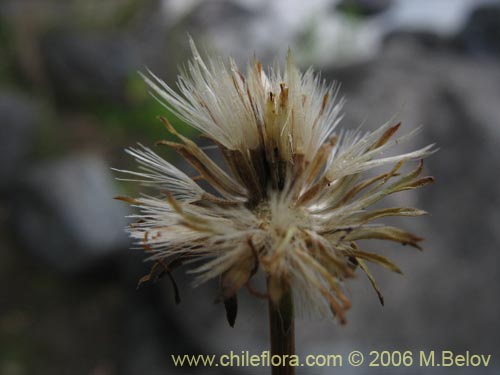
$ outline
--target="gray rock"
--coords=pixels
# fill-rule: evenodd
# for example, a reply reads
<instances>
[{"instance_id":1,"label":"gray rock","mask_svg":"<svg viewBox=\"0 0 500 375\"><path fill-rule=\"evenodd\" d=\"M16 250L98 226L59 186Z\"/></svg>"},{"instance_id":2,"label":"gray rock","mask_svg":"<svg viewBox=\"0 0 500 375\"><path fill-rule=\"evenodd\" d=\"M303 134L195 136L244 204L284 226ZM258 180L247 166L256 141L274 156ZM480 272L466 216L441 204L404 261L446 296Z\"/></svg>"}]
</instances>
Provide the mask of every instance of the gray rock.
<instances>
[{"instance_id":1,"label":"gray rock","mask_svg":"<svg viewBox=\"0 0 500 375\"><path fill-rule=\"evenodd\" d=\"M83 100L104 100L118 102L124 101L127 81L130 74L136 71L139 65L137 59L140 54L132 53L135 49L130 38L124 35L114 34L105 35L99 34L68 32L60 32L50 33L44 36L40 47L44 65L56 97L63 102L76 101L71 105Z\"/></svg>"},{"instance_id":2,"label":"gray rock","mask_svg":"<svg viewBox=\"0 0 500 375\"><path fill-rule=\"evenodd\" d=\"M82 271L118 250L125 249L130 245L124 230L127 224L125 217L128 212L123 204L112 199L117 193L109 168L104 161L93 155L84 156L75 156L45 164L31 169L20 183L18 191L14 198L13 209L14 228L24 246L51 266L57 269L69 272Z\"/></svg>"},{"instance_id":3,"label":"gray rock","mask_svg":"<svg viewBox=\"0 0 500 375\"><path fill-rule=\"evenodd\" d=\"M366 16L370 16L375 15L386 10L390 7L394 0L340 0L336 5L337 10L349 13L354 11L356 15Z\"/></svg>"},{"instance_id":4,"label":"gray rock","mask_svg":"<svg viewBox=\"0 0 500 375\"><path fill-rule=\"evenodd\" d=\"M388 255L401 265L407 277L398 278L382 273L377 277L386 297L386 306L382 309L355 284L353 289L354 307L350 320L357 328L339 329L340 339L352 340L358 345L417 349L422 348L436 349L445 348L464 351L491 352L500 346L500 340L497 334L500 311L500 300L491 297L499 294L500 274L498 269L500 238L498 230L498 208L500 201L498 173L500 166L498 147L500 140L500 70L497 64L462 58L456 55L435 53L401 46L367 67L364 74L331 74L341 81L348 100L345 123L355 127L365 120L367 129L375 127L395 115L403 124L401 132L406 132L423 123L423 131L403 149L415 148L436 142L439 152L426 160L426 173L436 176L436 184L422 190L395 196L387 204L407 204L428 210L432 216L404 222L409 229L422 235L426 240L423 245L428 250L421 254L409 254L407 249L395 248ZM371 337L370 342L362 344L364 337ZM419 373L432 373L423 368Z\"/></svg>"},{"instance_id":5,"label":"gray rock","mask_svg":"<svg viewBox=\"0 0 500 375\"><path fill-rule=\"evenodd\" d=\"M1 121L0 130L0 190L5 190L8 186L24 167L28 153L29 153L40 122L39 109L34 102L24 97L8 92L0 92L0 117Z\"/></svg>"},{"instance_id":6,"label":"gray rock","mask_svg":"<svg viewBox=\"0 0 500 375\"><path fill-rule=\"evenodd\" d=\"M190 21L202 28L206 28L217 23L221 20L232 23L237 22L242 22L251 17L255 17L257 15L251 9L244 7L236 2L224 0L215 0L217 1L205 2L201 2L194 12L190 16Z\"/></svg>"},{"instance_id":7,"label":"gray rock","mask_svg":"<svg viewBox=\"0 0 500 375\"><path fill-rule=\"evenodd\" d=\"M456 46L462 51L473 56L482 57L500 57L500 2L480 5L470 14L466 23L455 39Z\"/></svg>"}]
</instances>

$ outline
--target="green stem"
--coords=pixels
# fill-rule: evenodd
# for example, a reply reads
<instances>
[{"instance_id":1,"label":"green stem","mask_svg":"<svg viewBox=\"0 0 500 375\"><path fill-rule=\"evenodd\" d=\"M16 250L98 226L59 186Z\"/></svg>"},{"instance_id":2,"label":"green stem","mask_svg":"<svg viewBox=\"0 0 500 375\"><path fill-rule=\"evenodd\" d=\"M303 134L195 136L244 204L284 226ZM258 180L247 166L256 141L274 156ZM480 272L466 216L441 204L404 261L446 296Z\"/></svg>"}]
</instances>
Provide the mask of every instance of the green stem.
<instances>
[{"instance_id":1,"label":"green stem","mask_svg":"<svg viewBox=\"0 0 500 375\"><path fill-rule=\"evenodd\" d=\"M272 366L272 375L295 375L295 367L290 365L290 357L295 354L295 338L294 315L293 299L291 290L289 290L282 295L280 302L276 304L269 300L269 314L270 330L271 352L271 356L279 356L281 362L285 362L280 366Z\"/></svg>"}]
</instances>

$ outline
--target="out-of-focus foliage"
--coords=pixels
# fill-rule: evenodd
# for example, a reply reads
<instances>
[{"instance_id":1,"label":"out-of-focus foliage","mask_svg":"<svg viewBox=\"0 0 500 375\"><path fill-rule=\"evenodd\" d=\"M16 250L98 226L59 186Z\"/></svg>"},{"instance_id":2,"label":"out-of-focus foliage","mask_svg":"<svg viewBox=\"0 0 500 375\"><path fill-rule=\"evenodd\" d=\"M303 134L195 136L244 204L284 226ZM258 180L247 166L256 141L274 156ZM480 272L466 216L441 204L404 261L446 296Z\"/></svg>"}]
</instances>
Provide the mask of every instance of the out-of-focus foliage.
<instances>
[{"instance_id":1,"label":"out-of-focus foliage","mask_svg":"<svg viewBox=\"0 0 500 375\"><path fill-rule=\"evenodd\" d=\"M127 106L123 106L114 104L95 102L88 107L88 111L102 121L106 131L110 131L114 134L118 133L129 137L140 136L148 139L157 140L171 137L170 133L166 132L160 121L156 121L159 115L167 117L172 124L184 134L190 136L194 136L196 131L179 119L160 103L149 95L148 89L137 72L133 72L128 79L127 83L125 96L127 100Z\"/></svg>"},{"instance_id":2,"label":"out-of-focus foliage","mask_svg":"<svg viewBox=\"0 0 500 375\"><path fill-rule=\"evenodd\" d=\"M149 95L147 88L138 72L147 68L141 62L141 50L126 50L127 43L136 48L142 45L138 35L146 33L150 16L155 13L159 4L158 0L81 1L73 0L63 2L52 0L21 2L7 1L0 8L0 85L25 94L40 103L42 119L38 137L34 148L37 158L51 157L73 151L82 145L74 134L82 132L95 137L95 144L101 146L105 143L104 150L123 147L139 141L150 144L170 136L156 118L159 114L166 117L183 133L191 137L196 133ZM119 79L118 84L111 85L106 82L92 90L92 82L106 81L108 77L107 68L116 61L116 71L109 72L113 79ZM167 47L173 38L167 31L158 26L161 32L153 42ZM90 58L85 55L89 50L97 56L105 56L107 61L82 62L79 56ZM121 45L106 53L106 45L114 46L115 40L124 44L118 57L112 55ZM99 35L107 42L92 49L92 38ZM80 70L87 75L92 74L93 65L96 69L95 78L90 76L90 83L78 75ZM120 55L133 56L126 62L120 61ZM166 67L165 71L158 74L170 74L170 68ZM91 87L81 87L82 82ZM78 78L74 83L72 77ZM54 69L53 62L58 64ZM90 140L83 146L88 146Z\"/></svg>"}]
</instances>

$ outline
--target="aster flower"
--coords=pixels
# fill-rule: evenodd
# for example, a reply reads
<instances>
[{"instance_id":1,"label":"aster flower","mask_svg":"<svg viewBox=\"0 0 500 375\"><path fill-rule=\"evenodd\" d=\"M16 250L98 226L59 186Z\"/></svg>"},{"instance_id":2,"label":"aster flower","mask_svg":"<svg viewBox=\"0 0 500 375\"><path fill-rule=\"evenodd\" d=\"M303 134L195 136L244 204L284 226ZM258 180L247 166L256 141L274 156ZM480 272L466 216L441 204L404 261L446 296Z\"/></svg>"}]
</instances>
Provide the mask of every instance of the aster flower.
<instances>
[{"instance_id":1,"label":"aster flower","mask_svg":"<svg viewBox=\"0 0 500 375\"><path fill-rule=\"evenodd\" d=\"M220 294L228 309L230 323L234 323L237 292L244 286L255 294L269 299L273 306L280 306L285 296L307 311L324 316L333 316L343 324L350 302L344 290L345 280L352 277L358 267L367 274L382 302L382 297L368 269L368 263L374 263L396 272L402 272L389 259L358 247L357 241L364 239L389 240L419 248L420 238L402 229L372 222L388 216L419 216L426 212L412 207L369 208L375 203L391 194L420 187L433 181L432 177L420 177L423 158L432 152L432 145L399 155L386 156L389 149L410 139L417 131L395 138L400 125L389 122L372 132L363 133L337 130L343 103L336 85L328 85L310 69L301 74L289 52L283 70L276 66L266 73L258 60L249 65L244 74L230 58L228 62L218 57L203 60L191 40L193 58L179 76L176 91L151 72L143 76L155 97L177 116L212 141L221 152L226 166L219 165L194 142L179 133L165 118L160 118L166 127L179 141L160 141L176 151L200 173L192 178L145 146L126 150L140 165L140 171L121 171L132 175L132 179L155 189L155 194L123 199L138 208L137 222L130 226L129 233L155 262L151 274L141 281L149 280L159 272L169 272L178 265L186 264L195 275L195 285L217 277L220 281ZM267 280L267 292L256 292L251 280L260 270ZM388 171L368 178L363 172L388 165ZM413 161L416 167L401 175L402 166ZM213 190L201 188L200 179L207 181Z\"/></svg>"}]
</instances>

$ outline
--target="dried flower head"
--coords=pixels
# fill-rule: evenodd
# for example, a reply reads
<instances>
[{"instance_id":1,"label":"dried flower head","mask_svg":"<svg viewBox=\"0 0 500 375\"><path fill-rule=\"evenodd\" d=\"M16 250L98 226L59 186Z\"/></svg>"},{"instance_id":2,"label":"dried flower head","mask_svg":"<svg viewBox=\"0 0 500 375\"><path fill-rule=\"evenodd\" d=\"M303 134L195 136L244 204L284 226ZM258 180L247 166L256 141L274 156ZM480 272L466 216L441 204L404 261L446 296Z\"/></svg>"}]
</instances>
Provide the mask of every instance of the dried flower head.
<instances>
[{"instance_id":1,"label":"dried flower head","mask_svg":"<svg viewBox=\"0 0 500 375\"><path fill-rule=\"evenodd\" d=\"M245 76L231 59L226 63L221 57L204 61L191 40L193 58L178 78L179 93L150 72L144 78L158 99L171 111L217 145L227 165L226 170L218 165L195 143L177 132L167 120L162 118L167 129L178 138L178 142L160 141L178 152L198 171L199 176L190 177L146 147L126 150L141 164L140 172L127 172L137 177L136 181L157 189L156 195L137 198L123 198L139 209L138 221L129 228L130 234L156 261L151 273L141 281L148 280L159 271L168 271L181 263L196 262L190 272L197 273L196 284L219 277L223 301L233 301L238 290L244 286L258 294L249 283L260 267L267 279L268 290L264 295L276 303L290 289L299 304L323 315L334 315L343 323L350 303L344 292L343 282L359 267L367 274L382 302L382 298L365 262L375 263L399 273L399 268L385 257L360 249L355 241L363 239L386 239L419 248L420 238L401 229L371 222L387 216L417 216L426 213L416 208L398 207L369 210L370 206L390 194L420 187L433 181L432 177L420 177L422 162L411 172L402 176L399 172L405 162L421 159L431 153L432 145L398 156L381 156L391 147L409 139L415 132L393 139L400 124L386 123L372 133L336 132L343 101L339 99L336 85L327 85L310 69L301 74L289 52L283 71L275 66L267 75L258 61L248 66ZM362 177L366 170L392 164L392 169L375 177ZM214 188L213 193L204 189L196 182L202 178Z\"/></svg>"}]
</instances>

